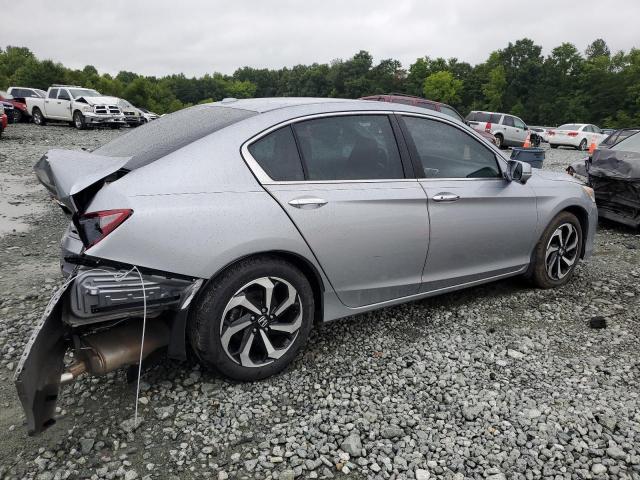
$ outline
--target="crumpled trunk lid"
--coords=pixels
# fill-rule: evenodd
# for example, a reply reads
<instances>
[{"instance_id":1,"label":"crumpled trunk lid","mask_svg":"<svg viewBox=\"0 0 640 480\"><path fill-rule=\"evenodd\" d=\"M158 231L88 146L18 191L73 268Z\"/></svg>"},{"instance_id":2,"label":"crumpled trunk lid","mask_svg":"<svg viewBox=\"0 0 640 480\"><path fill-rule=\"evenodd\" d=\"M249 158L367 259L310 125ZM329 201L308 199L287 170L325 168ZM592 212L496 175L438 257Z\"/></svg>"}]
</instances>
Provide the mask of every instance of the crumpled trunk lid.
<instances>
[{"instance_id":1,"label":"crumpled trunk lid","mask_svg":"<svg viewBox=\"0 0 640 480\"><path fill-rule=\"evenodd\" d=\"M79 151L54 149L49 151L34 165L34 170L38 179L58 202L72 214L82 213L95 193L99 190L104 182L111 178L116 179L122 177L127 171L123 169L131 157L114 157L98 155L85 151Z\"/></svg>"}]
</instances>

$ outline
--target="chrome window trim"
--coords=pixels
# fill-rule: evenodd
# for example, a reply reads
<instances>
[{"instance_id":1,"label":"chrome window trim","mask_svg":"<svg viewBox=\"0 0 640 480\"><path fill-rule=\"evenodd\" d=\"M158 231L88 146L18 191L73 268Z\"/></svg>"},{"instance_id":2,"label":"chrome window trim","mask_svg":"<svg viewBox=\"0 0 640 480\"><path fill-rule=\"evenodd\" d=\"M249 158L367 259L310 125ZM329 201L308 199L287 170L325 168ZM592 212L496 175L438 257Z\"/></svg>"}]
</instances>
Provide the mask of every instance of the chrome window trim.
<instances>
[{"instance_id":1,"label":"chrome window trim","mask_svg":"<svg viewBox=\"0 0 640 480\"><path fill-rule=\"evenodd\" d=\"M283 127L311 119L338 116L371 115L400 115L417 117L444 122L469 135L469 132L457 125L453 119L443 118L423 113L392 110L363 110L359 111L343 111L319 113L300 116L280 122L264 130L245 141L240 148L241 156L261 185L299 185L322 184L369 183L388 183L409 182L413 183L426 180L451 181L505 180L503 178L461 178L457 177L427 178L377 179L349 180L304 180L282 181L273 180L262 168L249 151L249 147L257 141L276 130ZM496 160L504 176L506 167L500 160L506 161L501 155L497 155L491 145L481 136L475 130L471 129L473 133L471 137L477 140L496 156Z\"/></svg>"}]
</instances>

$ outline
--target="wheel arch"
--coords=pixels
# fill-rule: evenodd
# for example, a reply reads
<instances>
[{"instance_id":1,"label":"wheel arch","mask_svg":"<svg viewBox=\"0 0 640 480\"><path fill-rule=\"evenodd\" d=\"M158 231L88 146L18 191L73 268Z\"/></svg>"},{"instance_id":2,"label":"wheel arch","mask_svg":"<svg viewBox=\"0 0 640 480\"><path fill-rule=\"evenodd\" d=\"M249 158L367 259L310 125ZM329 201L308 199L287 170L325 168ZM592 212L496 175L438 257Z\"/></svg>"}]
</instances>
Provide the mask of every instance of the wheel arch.
<instances>
[{"instance_id":1,"label":"wheel arch","mask_svg":"<svg viewBox=\"0 0 640 480\"><path fill-rule=\"evenodd\" d=\"M587 234L589 230L589 216L587 211L582 207L578 205L569 205L562 209L558 213L565 211L571 213L576 216L579 222L582 229L582 237L581 254L581 258L584 258L587 238Z\"/></svg>"},{"instance_id":2,"label":"wheel arch","mask_svg":"<svg viewBox=\"0 0 640 480\"><path fill-rule=\"evenodd\" d=\"M261 258L274 258L284 260L300 269L310 283L314 297L314 323L322 323L324 314L324 300L325 284L319 271L312 262L300 255L289 251L279 250L269 250L241 256L228 263L204 282L190 303L188 310L183 318L175 318L171 330L171 346L169 354L172 358L185 359L188 346L186 331L192 309L197 305L203 293L213 281L235 265L248 259Z\"/></svg>"}]
</instances>

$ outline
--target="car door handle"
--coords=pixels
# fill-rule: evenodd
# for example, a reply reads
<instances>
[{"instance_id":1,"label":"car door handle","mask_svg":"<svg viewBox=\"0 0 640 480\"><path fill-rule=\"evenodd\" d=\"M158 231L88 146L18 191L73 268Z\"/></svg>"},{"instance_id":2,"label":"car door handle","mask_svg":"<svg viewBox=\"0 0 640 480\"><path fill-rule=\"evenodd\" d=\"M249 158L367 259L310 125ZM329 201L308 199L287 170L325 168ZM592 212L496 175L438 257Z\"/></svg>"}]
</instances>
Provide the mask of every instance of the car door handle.
<instances>
[{"instance_id":1,"label":"car door handle","mask_svg":"<svg viewBox=\"0 0 640 480\"><path fill-rule=\"evenodd\" d=\"M305 209L313 209L321 207L327 204L327 200L319 198L300 198L298 199L294 199L287 202L292 206L296 208Z\"/></svg>"},{"instance_id":2,"label":"car door handle","mask_svg":"<svg viewBox=\"0 0 640 480\"><path fill-rule=\"evenodd\" d=\"M454 202L458 200L460 198L459 195L454 194L449 192L442 192L433 196L432 199L437 202Z\"/></svg>"}]
</instances>

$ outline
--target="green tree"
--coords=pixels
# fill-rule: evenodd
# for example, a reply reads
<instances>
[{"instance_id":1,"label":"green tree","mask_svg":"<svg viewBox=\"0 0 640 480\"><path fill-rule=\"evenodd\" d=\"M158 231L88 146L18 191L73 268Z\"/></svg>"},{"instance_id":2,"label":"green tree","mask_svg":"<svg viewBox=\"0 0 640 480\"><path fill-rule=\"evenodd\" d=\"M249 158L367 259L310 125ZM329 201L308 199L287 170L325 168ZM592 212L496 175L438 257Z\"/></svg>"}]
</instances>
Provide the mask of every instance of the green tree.
<instances>
[{"instance_id":1,"label":"green tree","mask_svg":"<svg viewBox=\"0 0 640 480\"><path fill-rule=\"evenodd\" d=\"M424 81L423 92L425 96L430 99L450 104L457 104L460 100L463 87L463 81L455 78L451 72L445 71L439 71L428 76Z\"/></svg>"}]
</instances>

